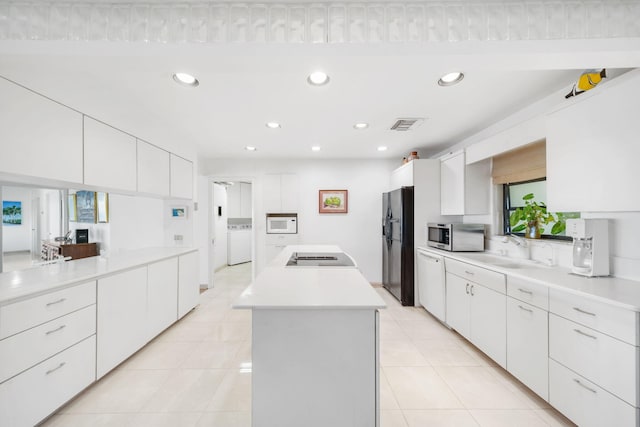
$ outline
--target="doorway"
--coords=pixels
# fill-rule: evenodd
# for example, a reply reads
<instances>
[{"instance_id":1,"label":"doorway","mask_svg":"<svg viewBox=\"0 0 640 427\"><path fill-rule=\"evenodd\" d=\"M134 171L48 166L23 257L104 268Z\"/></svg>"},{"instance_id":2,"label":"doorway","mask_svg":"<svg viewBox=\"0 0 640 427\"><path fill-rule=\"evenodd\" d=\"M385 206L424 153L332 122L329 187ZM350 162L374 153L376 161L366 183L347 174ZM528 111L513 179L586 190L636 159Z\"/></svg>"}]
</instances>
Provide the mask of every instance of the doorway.
<instances>
[{"instance_id":1,"label":"doorway","mask_svg":"<svg viewBox=\"0 0 640 427\"><path fill-rule=\"evenodd\" d=\"M249 178L212 177L210 181L210 203L209 212L210 248L209 255L211 284L215 287L216 277L221 278L231 271L242 281L249 281L254 277L255 267L254 203L253 180Z\"/></svg>"},{"instance_id":2,"label":"doorway","mask_svg":"<svg viewBox=\"0 0 640 427\"><path fill-rule=\"evenodd\" d=\"M0 265L0 272L5 272L25 269L40 264L41 258L42 242L54 239L66 233L66 199L66 190L48 189L5 185L0 188L0 197L2 205L2 231L0 235L1 260Z\"/></svg>"}]
</instances>

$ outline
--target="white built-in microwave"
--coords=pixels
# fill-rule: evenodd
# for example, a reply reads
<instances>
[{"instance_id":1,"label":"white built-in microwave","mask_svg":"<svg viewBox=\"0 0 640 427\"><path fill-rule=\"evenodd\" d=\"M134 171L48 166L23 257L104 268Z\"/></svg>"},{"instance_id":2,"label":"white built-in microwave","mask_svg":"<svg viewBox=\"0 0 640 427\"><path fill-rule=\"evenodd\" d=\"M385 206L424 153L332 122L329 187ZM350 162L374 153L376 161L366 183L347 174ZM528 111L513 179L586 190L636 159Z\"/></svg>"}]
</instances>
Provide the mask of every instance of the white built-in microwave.
<instances>
[{"instance_id":1,"label":"white built-in microwave","mask_svg":"<svg viewBox=\"0 0 640 427\"><path fill-rule=\"evenodd\" d=\"M266 219L267 223L266 232L268 234L297 234L297 214L287 213L266 213Z\"/></svg>"}]
</instances>

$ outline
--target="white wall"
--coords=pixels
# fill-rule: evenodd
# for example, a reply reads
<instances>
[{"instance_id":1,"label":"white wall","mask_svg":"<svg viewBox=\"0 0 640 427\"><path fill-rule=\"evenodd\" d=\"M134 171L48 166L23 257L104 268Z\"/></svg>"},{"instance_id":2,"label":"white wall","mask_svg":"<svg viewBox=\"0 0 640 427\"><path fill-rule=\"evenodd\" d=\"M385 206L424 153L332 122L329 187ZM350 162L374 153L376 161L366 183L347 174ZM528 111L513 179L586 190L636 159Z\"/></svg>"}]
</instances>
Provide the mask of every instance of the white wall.
<instances>
[{"instance_id":1,"label":"white wall","mask_svg":"<svg viewBox=\"0 0 640 427\"><path fill-rule=\"evenodd\" d=\"M228 200L226 187L222 185L212 184L212 207L213 209L211 213L214 230L214 249L213 271L217 270L227 265L227 241L228 235L227 222ZM218 216L218 207L222 207L222 216Z\"/></svg>"},{"instance_id":2,"label":"white wall","mask_svg":"<svg viewBox=\"0 0 640 427\"><path fill-rule=\"evenodd\" d=\"M32 190L28 188L14 187L6 186L2 188L2 200L9 201L18 201L22 202L22 224L18 225L2 225L3 230L2 239L2 252L31 251L32 207Z\"/></svg>"},{"instance_id":3,"label":"white wall","mask_svg":"<svg viewBox=\"0 0 640 427\"><path fill-rule=\"evenodd\" d=\"M164 234L164 200L158 199L110 194L109 199L110 207L109 211L110 215L109 222L110 239L109 246L106 250L112 253L116 253L123 250L163 246L165 241Z\"/></svg>"},{"instance_id":4,"label":"white wall","mask_svg":"<svg viewBox=\"0 0 640 427\"><path fill-rule=\"evenodd\" d=\"M197 190L199 203L198 204L198 210L194 212L194 226L197 231L194 241L199 250L199 282L202 287L207 287L211 282L211 278L213 270L210 267L209 256L209 228L210 224L209 219L209 206L208 199L209 183L207 178L203 176L197 176L198 183Z\"/></svg>"},{"instance_id":5,"label":"white wall","mask_svg":"<svg viewBox=\"0 0 640 427\"><path fill-rule=\"evenodd\" d=\"M282 173L296 173L299 181L299 236L301 244L336 244L354 257L367 280L374 282L381 282L381 244L380 227L382 203L382 192L386 191L389 184L390 173L399 163L394 160L294 160L232 161L222 159L210 161L203 165L203 173L212 176L223 177L228 180L253 177L254 224L257 273L263 268L265 252L265 215L263 193L263 180L265 174ZM349 189L348 214L318 214L318 193L319 189Z\"/></svg>"}]
</instances>

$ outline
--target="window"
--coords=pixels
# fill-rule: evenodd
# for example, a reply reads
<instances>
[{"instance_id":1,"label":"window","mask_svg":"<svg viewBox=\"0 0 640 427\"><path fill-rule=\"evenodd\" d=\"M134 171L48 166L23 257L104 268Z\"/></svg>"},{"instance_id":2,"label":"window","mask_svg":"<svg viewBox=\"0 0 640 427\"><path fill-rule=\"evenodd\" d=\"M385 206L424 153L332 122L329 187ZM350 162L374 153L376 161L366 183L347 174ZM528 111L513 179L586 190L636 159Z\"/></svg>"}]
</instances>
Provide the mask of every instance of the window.
<instances>
[{"instance_id":1,"label":"window","mask_svg":"<svg viewBox=\"0 0 640 427\"><path fill-rule=\"evenodd\" d=\"M534 202L546 208L546 177L534 180L512 183L503 184L503 209L504 217L503 226L505 235L511 233L521 236L525 235L526 222L523 219L511 221L514 213L519 208L526 208L527 202L530 204ZM557 223L564 224L564 220L571 218L579 218L581 213L571 212L562 212L558 213L551 213L550 222L541 225L541 238L564 240L571 240L571 238L566 236L565 230L563 225L556 225Z\"/></svg>"}]
</instances>

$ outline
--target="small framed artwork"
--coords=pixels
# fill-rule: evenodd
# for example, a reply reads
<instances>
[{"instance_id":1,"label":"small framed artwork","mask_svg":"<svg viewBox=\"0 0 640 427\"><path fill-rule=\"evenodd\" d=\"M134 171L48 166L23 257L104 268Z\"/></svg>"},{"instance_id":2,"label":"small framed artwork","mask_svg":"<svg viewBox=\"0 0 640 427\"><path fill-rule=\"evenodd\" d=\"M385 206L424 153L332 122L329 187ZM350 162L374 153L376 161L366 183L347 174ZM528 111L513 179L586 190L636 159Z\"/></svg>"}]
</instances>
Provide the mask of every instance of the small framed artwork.
<instances>
[{"instance_id":1,"label":"small framed artwork","mask_svg":"<svg viewBox=\"0 0 640 427\"><path fill-rule=\"evenodd\" d=\"M109 197L108 193L101 192L97 192L96 195L97 223L109 223Z\"/></svg>"},{"instance_id":2,"label":"small framed artwork","mask_svg":"<svg viewBox=\"0 0 640 427\"><path fill-rule=\"evenodd\" d=\"M68 217L70 222L77 222L77 217L76 198L76 194L69 194L68 197Z\"/></svg>"},{"instance_id":3,"label":"small framed artwork","mask_svg":"<svg viewBox=\"0 0 640 427\"><path fill-rule=\"evenodd\" d=\"M18 226L22 224L22 201L2 201L2 224L12 226Z\"/></svg>"},{"instance_id":4,"label":"small framed artwork","mask_svg":"<svg viewBox=\"0 0 640 427\"><path fill-rule=\"evenodd\" d=\"M348 190L319 190L319 213L348 213Z\"/></svg>"},{"instance_id":5,"label":"small framed artwork","mask_svg":"<svg viewBox=\"0 0 640 427\"><path fill-rule=\"evenodd\" d=\"M96 223L96 208L95 203L96 197L95 192L89 191L76 191L76 200L77 222L84 223Z\"/></svg>"},{"instance_id":6,"label":"small framed artwork","mask_svg":"<svg viewBox=\"0 0 640 427\"><path fill-rule=\"evenodd\" d=\"M187 207L185 206L174 206L172 207L171 208L171 217L174 219L181 219L183 220L187 218Z\"/></svg>"}]
</instances>

